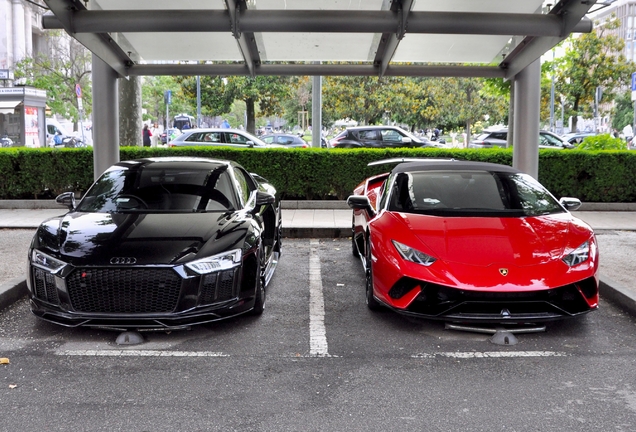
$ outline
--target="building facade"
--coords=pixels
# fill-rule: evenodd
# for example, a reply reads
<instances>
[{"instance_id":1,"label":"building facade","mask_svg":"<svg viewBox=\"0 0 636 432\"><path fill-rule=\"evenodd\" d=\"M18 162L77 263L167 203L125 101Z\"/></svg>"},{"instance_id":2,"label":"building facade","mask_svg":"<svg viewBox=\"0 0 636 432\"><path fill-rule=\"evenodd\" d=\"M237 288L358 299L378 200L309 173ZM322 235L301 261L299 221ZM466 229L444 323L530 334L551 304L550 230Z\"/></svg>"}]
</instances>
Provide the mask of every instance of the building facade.
<instances>
[{"instance_id":1,"label":"building facade","mask_svg":"<svg viewBox=\"0 0 636 432\"><path fill-rule=\"evenodd\" d=\"M613 31L616 35L624 39L625 43L624 54L627 61L636 61L636 0L618 0L611 5L603 9L596 14L594 19L602 22L611 18L613 14L620 22L620 26L617 30Z\"/></svg>"},{"instance_id":2,"label":"building facade","mask_svg":"<svg viewBox=\"0 0 636 432\"><path fill-rule=\"evenodd\" d=\"M8 70L12 76L16 63L25 58L32 57L36 54L41 53L46 54L50 51L48 39L42 27L42 15L48 11L44 2L38 0L34 1L14 0L0 0L0 70ZM0 86L9 87L13 85L12 79L0 81Z\"/></svg>"}]
</instances>

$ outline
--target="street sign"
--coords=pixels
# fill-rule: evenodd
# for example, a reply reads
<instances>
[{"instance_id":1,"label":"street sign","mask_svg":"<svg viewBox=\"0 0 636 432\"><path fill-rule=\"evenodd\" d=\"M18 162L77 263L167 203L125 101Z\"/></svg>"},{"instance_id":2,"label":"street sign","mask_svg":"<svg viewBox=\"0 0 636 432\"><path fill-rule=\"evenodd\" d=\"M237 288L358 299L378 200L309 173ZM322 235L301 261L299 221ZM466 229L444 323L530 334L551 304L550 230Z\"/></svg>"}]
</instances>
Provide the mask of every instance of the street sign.
<instances>
[{"instance_id":1,"label":"street sign","mask_svg":"<svg viewBox=\"0 0 636 432\"><path fill-rule=\"evenodd\" d=\"M632 101L636 101L636 72L632 73L631 85L632 95L631 99Z\"/></svg>"},{"instance_id":2,"label":"street sign","mask_svg":"<svg viewBox=\"0 0 636 432\"><path fill-rule=\"evenodd\" d=\"M80 85L81 84L76 84L75 87L75 92L78 99L81 99L82 97L82 91Z\"/></svg>"},{"instance_id":3,"label":"street sign","mask_svg":"<svg viewBox=\"0 0 636 432\"><path fill-rule=\"evenodd\" d=\"M171 90L167 90L164 92L164 96L165 102L167 105L171 104L171 97L172 93Z\"/></svg>"}]
</instances>

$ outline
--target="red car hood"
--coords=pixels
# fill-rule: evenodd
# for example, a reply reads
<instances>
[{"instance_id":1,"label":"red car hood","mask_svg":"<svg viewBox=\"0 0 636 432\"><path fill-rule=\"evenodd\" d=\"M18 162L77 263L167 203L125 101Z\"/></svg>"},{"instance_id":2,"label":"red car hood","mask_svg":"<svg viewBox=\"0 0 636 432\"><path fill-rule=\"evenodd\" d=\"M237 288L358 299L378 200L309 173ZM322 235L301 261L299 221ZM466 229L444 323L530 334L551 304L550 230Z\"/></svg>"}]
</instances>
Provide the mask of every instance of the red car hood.
<instances>
[{"instance_id":1,"label":"red car hood","mask_svg":"<svg viewBox=\"0 0 636 432\"><path fill-rule=\"evenodd\" d=\"M592 232L568 213L534 217L444 217L399 213L392 215L406 226L427 248L421 251L430 253L437 258L448 263L458 263L484 267L495 263L521 267L537 265L562 257L566 246L574 248L589 238Z\"/></svg>"}]
</instances>

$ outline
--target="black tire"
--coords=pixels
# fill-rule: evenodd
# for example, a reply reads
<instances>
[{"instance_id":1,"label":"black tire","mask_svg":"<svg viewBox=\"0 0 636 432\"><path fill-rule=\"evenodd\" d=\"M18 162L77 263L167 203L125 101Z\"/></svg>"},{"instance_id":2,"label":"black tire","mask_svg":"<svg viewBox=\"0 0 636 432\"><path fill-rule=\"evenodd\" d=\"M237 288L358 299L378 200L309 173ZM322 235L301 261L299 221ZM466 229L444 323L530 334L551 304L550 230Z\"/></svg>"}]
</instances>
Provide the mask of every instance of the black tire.
<instances>
[{"instance_id":1,"label":"black tire","mask_svg":"<svg viewBox=\"0 0 636 432\"><path fill-rule=\"evenodd\" d=\"M266 293L264 285L264 277L259 277L257 285L256 292L254 307L252 311L252 315L261 315L265 309Z\"/></svg>"},{"instance_id":2,"label":"black tire","mask_svg":"<svg viewBox=\"0 0 636 432\"><path fill-rule=\"evenodd\" d=\"M352 219L352 255L357 258L358 257L360 256L359 253L356 242L355 243L354 228L354 222Z\"/></svg>"},{"instance_id":3,"label":"black tire","mask_svg":"<svg viewBox=\"0 0 636 432\"><path fill-rule=\"evenodd\" d=\"M366 245L365 263L366 269L365 274L366 278L365 289L365 297L366 303L368 308L373 311L377 311L381 309L382 305L374 298L373 293L373 274L371 254L370 237Z\"/></svg>"},{"instance_id":4,"label":"black tire","mask_svg":"<svg viewBox=\"0 0 636 432\"><path fill-rule=\"evenodd\" d=\"M258 276L255 292L255 301L254 306L251 312L252 315L261 315L265 309L266 295L265 287L264 264L265 259L264 252L262 245L259 251L259 255L258 259L259 267L257 270Z\"/></svg>"}]
</instances>

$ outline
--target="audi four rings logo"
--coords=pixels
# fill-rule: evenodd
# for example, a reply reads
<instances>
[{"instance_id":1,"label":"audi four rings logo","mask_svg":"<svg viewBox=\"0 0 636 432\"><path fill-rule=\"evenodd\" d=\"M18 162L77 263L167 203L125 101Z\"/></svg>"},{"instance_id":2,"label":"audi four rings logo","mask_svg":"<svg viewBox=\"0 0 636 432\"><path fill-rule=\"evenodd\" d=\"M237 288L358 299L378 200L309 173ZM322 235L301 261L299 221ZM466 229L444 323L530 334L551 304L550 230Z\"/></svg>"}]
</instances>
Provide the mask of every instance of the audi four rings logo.
<instances>
[{"instance_id":1,"label":"audi four rings logo","mask_svg":"<svg viewBox=\"0 0 636 432\"><path fill-rule=\"evenodd\" d=\"M127 264L134 264L137 262L136 258L132 257L114 257L110 259L110 264L118 265Z\"/></svg>"}]
</instances>

